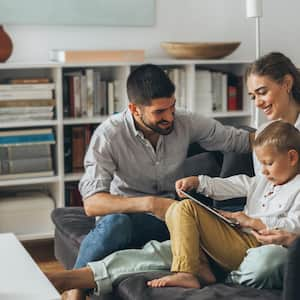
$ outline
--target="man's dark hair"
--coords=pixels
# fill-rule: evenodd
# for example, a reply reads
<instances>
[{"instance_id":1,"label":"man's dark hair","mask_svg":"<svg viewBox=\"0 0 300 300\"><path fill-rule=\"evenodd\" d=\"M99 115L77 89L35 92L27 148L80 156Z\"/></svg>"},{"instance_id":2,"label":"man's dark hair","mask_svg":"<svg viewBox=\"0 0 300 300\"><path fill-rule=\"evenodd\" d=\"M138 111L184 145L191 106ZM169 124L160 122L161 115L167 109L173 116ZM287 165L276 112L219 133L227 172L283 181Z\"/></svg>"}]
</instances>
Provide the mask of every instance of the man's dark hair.
<instances>
[{"instance_id":1,"label":"man's dark hair","mask_svg":"<svg viewBox=\"0 0 300 300\"><path fill-rule=\"evenodd\" d=\"M146 106L151 104L151 100L159 98L168 98L172 96L176 90L174 85L166 73L159 67L155 65L151 64L143 64L145 65L138 66L129 76L127 80L127 90L129 101L136 104L140 104Z\"/></svg>"}]
</instances>

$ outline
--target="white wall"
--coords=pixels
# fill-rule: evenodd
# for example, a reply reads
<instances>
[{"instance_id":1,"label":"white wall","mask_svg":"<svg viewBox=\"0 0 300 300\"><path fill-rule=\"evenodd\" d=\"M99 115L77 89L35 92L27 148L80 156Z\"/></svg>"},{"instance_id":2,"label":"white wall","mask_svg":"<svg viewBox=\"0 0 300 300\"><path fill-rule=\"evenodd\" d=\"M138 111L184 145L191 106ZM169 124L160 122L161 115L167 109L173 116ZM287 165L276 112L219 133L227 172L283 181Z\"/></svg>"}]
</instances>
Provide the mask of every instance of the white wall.
<instances>
[{"instance_id":1,"label":"white wall","mask_svg":"<svg viewBox=\"0 0 300 300\"><path fill-rule=\"evenodd\" d=\"M120 27L82 26L32 26L8 25L4 27L12 38L14 45L14 52L9 61L46 61L48 57L48 51L55 48L67 48L71 49L94 48L119 49L132 48L144 48L148 57L165 55L158 44L162 41L242 41L241 46L231 55L231 59L253 59L255 55L255 19L246 19L245 0L156 0L157 11L156 18L156 24L152 27ZM300 0L263 0L264 14L262 21L262 47L264 53L273 50L282 51L293 59L300 66L300 53L297 39L300 35L300 22L298 16L300 9Z\"/></svg>"}]
</instances>

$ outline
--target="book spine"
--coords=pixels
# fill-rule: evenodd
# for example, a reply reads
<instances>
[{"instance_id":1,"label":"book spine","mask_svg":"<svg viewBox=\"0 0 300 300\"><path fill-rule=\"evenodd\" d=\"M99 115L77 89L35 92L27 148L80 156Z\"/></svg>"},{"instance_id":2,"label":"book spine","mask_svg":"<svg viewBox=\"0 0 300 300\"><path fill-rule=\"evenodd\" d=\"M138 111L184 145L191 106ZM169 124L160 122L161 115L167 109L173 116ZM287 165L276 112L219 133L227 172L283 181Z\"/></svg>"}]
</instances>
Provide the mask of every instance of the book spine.
<instances>
[{"instance_id":1,"label":"book spine","mask_svg":"<svg viewBox=\"0 0 300 300\"><path fill-rule=\"evenodd\" d=\"M27 91L23 91L17 90L19 91L0 91L0 100L19 100L17 99L23 100L42 99L51 99L53 98L52 91L50 90L39 90Z\"/></svg>"},{"instance_id":2,"label":"book spine","mask_svg":"<svg viewBox=\"0 0 300 300\"><path fill-rule=\"evenodd\" d=\"M72 168L73 172L83 171L83 165L85 150L85 130L83 126L76 126L72 127Z\"/></svg>"},{"instance_id":3,"label":"book spine","mask_svg":"<svg viewBox=\"0 0 300 300\"><path fill-rule=\"evenodd\" d=\"M0 84L0 91L28 91L45 90L52 90L55 88L55 84L53 83L46 83L44 84Z\"/></svg>"},{"instance_id":4,"label":"book spine","mask_svg":"<svg viewBox=\"0 0 300 300\"><path fill-rule=\"evenodd\" d=\"M54 138L53 134L44 134L40 135L39 134L35 135L28 135L16 136L12 136L0 137L0 146L15 144L32 143L43 142L47 142L47 143L56 141L54 139Z\"/></svg>"}]
</instances>

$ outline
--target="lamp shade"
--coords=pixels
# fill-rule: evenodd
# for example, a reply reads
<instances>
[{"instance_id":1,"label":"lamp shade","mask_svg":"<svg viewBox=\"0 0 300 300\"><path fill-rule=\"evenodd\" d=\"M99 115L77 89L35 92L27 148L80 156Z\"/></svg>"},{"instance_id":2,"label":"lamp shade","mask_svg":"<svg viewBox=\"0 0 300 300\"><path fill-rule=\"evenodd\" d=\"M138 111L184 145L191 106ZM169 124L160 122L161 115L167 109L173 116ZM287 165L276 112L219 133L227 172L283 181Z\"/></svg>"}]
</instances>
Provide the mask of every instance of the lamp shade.
<instances>
[{"instance_id":1,"label":"lamp shade","mask_svg":"<svg viewBox=\"0 0 300 300\"><path fill-rule=\"evenodd\" d=\"M263 12L262 9L262 0L246 0L246 9L247 17L249 18L262 17Z\"/></svg>"}]
</instances>

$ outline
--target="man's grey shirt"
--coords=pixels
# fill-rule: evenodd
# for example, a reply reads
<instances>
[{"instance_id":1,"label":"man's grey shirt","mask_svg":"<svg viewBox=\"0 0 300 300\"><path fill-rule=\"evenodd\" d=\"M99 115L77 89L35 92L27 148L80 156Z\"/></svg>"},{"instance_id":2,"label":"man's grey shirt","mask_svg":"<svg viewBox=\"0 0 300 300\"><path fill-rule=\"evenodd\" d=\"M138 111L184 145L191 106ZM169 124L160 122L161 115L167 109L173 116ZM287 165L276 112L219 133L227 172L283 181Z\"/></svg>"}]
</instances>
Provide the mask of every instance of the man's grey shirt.
<instances>
[{"instance_id":1,"label":"man's grey shirt","mask_svg":"<svg viewBox=\"0 0 300 300\"><path fill-rule=\"evenodd\" d=\"M112 116L96 128L84 160L85 172L79 184L80 193L84 199L98 192L109 192L114 195L133 196L139 196L154 195L164 197L175 198L175 181L184 176L183 169L183 164L186 157L189 145L194 142L198 142L205 150L218 150L228 152L250 152L249 137L248 132L225 126L215 120L195 114L184 112L175 112L174 130L168 135L160 135L155 150L148 140L144 138L143 133L135 128L134 120L131 113L128 109L120 113Z\"/></svg>"}]
</instances>

